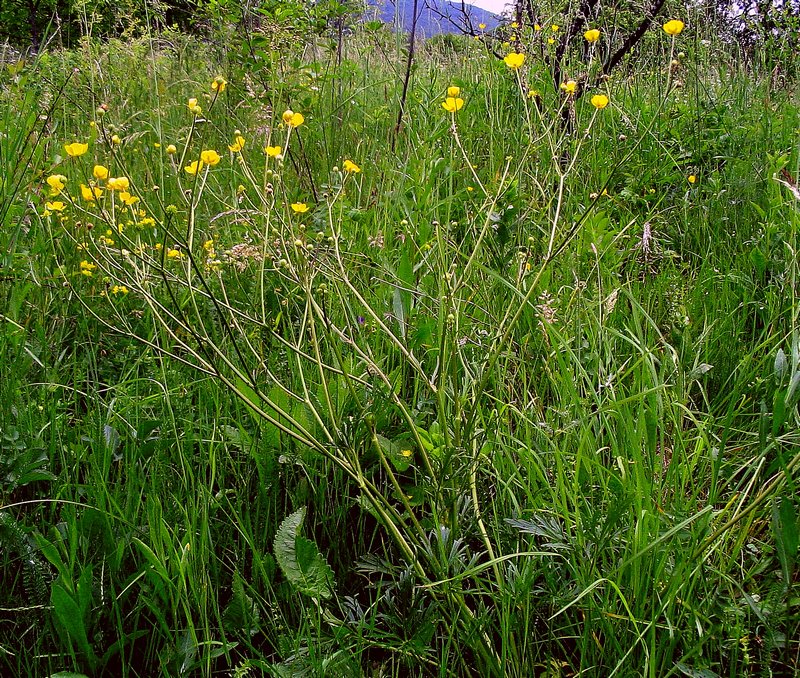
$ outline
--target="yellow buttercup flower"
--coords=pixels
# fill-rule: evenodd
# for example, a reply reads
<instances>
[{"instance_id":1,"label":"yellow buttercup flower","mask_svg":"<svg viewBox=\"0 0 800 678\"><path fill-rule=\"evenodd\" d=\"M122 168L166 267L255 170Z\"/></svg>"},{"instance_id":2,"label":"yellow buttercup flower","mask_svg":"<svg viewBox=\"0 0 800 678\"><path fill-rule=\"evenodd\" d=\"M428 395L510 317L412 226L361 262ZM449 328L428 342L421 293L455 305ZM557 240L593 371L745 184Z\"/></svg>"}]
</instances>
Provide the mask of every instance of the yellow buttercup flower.
<instances>
[{"instance_id":1,"label":"yellow buttercup flower","mask_svg":"<svg viewBox=\"0 0 800 678\"><path fill-rule=\"evenodd\" d=\"M104 191L98 187L94 185L88 186L84 184L81 184L80 187L82 197L84 201L91 202L95 201L98 198L102 197Z\"/></svg>"},{"instance_id":2,"label":"yellow buttercup flower","mask_svg":"<svg viewBox=\"0 0 800 678\"><path fill-rule=\"evenodd\" d=\"M309 208L307 204L300 202L292 203L290 206L293 212L298 214L302 214L308 212Z\"/></svg>"},{"instance_id":3,"label":"yellow buttercup flower","mask_svg":"<svg viewBox=\"0 0 800 678\"><path fill-rule=\"evenodd\" d=\"M560 84L560 89L570 95L575 94L577 90L577 82L573 80L569 80Z\"/></svg>"},{"instance_id":4,"label":"yellow buttercup flower","mask_svg":"<svg viewBox=\"0 0 800 678\"><path fill-rule=\"evenodd\" d=\"M664 32L673 37L677 36L681 33L685 26L685 25L682 21L673 19L665 23L663 27Z\"/></svg>"},{"instance_id":5,"label":"yellow buttercup flower","mask_svg":"<svg viewBox=\"0 0 800 678\"><path fill-rule=\"evenodd\" d=\"M172 248L168 248L166 252L167 258L173 259L177 259L182 258L183 254L180 250Z\"/></svg>"},{"instance_id":6,"label":"yellow buttercup flower","mask_svg":"<svg viewBox=\"0 0 800 678\"><path fill-rule=\"evenodd\" d=\"M65 203L61 201L54 201L52 202L46 202L46 210L53 212L59 212L63 211L66 207Z\"/></svg>"},{"instance_id":7,"label":"yellow buttercup flower","mask_svg":"<svg viewBox=\"0 0 800 678\"><path fill-rule=\"evenodd\" d=\"M167 154L172 155L176 154L177 152L177 147L173 144L169 144L166 149Z\"/></svg>"},{"instance_id":8,"label":"yellow buttercup flower","mask_svg":"<svg viewBox=\"0 0 800 678\"><path fill-rule=\"evenodd\" d=\"M125 205L130 206L134 204L139 201L139 198L131 194L127 191L123 191L118 194L120 199Z\"/></svg>"},{"instance_id":9,"label":"yellow buttercup flower","mask_svg":"<svg viewBox=\"0 0 800 678\"><path fill-rule=\"evenodd\" d=\"M608 106L609 100L607 96L602 94L597 94L591 97L591 102L594 107L598 109L603 109Z\"/></svg>"},{"instance_id":10,"label":"yellow buttercup flower","mask_svg":"<svg viewBox=\"0 0 800 678\"><path fill-rule=\"evenodd\" d=\"M511 23L511 28L513 29L517 29L519 26L519 24L515 21Z\"/></svg>"},{"instance_id":11,"label":"yellow buttercup flower","mask_svg":"<svg viewBox=\"0 0 800 678\"><path fill-rule=\"evenodd\" d=\"M597 29L591 29L584 32L584 37L588 43L596 43L600 38L600 31Z\"/></svg>"},{"instance_id":12,"label":"yellow buttercup flower","mask_svg":"<svg viewBox=\"0 0 800 678\"><path fill-rule=\"evenodd\" d=\"M521 53L512 52L504 57L504 62L509 69L515 70L519 69L525 62L525 55Z\"/></svg>"},{"instance_id":13,"label":"yellow buttercup flower","mask_svg":"<svg viewBox=\"0 0 800 678\"><path fill-rule=\"evenodd\" d=\"M109 170L105 166L99 165L95 165L93 169L93 175L96 179L101 180L106 180L109 175Z\"/></svg>"},{"instance_id":14,"label":"yellow buttercup flower","mask_svg":"<svg viewBox=\"0 0 800 678\"><path fill-rule=\"evenodd\" d=\"M243 148L245 144L245 139L241 136L236 136L233 144L228 146L229 150L233 152L240 152Z\"/></svg>"},{"instance_id":15,"label":"yellow buttercup flower","mask_svg":"<svg viewBox=\"0 0 800 678\"><path fill-rule=\"evenodd\" d=\"M77 157L81 156L87 152L88 148L88 143L73 142L73 143L65 145L64 148L67 154L71 157Z\"/></svg>"},{"instance_id":16,"label":"yellow buttercup flower","mask_svg":"<svg viewBox=\"0 0 800 678\"><path fill-rule=\"evenodd\" d=\"M227 82L223 77L217 76L211 85L212 90L218 93L222 93L226 88Z\"/></svg>"},{"instance_id":17,"label":"yellow buttercup flower","mask_svg":"<svg viewBox=\"0 0 800 678\"><path fill-rule=\"evenodd\" d=\"M79 265L80 271L81 274L90 277L93 275L93 271L97 269L97 265L90 262L86 260L82 260Z\"/></svg>"},{"instance_id":18,"label":"yellow buttercup flower","mask_svg":"<svg viewBox=\"0 0 800 678\"><path fill-rule=\"evenodd\" d=\"M116 190L121 191L127 191L130 187L130 183L128 178L123 176L115 178L113 177L109 177L106 185L109 190L114 191Z\"/></svg>"},{"instance_id":19,"label":"yellow buttercup flower","mask_svg":"<svg viewBox=\"0 0 800 678\"><path fill-rule=\"evenodd\" d=\"M486 24L484 23L479 23L478 27L480 30L484 30L486 28Z\"/></svg>"},{"instance_id":20,"label":"yellow buttercup flower","mask_svg":"<svg viewBox=\"0 0 800 678\"><path fill-rule=\"evenodd\" d=\"M541 25L537 23L538 24L534 24L534 31L537 32L538 32L542 30L542 26Z\"/></svg>"},{"instance_id":21,"label":"yellow buttercup flower","mask_svg":"<svg viewBox=\"0 0 800 678\"><path fill-rule=\"evenodd\" d=\"M452 97L448 97L441 104L443 108L447 111L451 113L455 113L460 110L464 106L464 101L462 98Z\"/></svg>"},{"instance_id":22,"label":"yellow buttercup flower","mask_svg":"<svg viewBox=\"0 0 800 678\"><path fill-rule=\"evenodd\" d=\"M202 115L202 108L198 104L198 98L190 98L187 103L188 109L195 115Z\"/></svg>"},{"instance_id":23,"label":"yellow buttercup flower","mask_svg":"<svg viewBox=\"0 0 800 678\"><path fill-rule=\"evenodd\" d=\"M118 145L122 143L122 141L119 135L115 134L111 136L111 140L114 145Z\"/></svg>"},{"instance_id":24,"label":"yellow buttercup flower","mask_svg":"<svg viewBox=\"0 0 800 678\"><path fill-rule=\"evenodd\" d=\"M689 175L687 179L690 184L694 184L697 182L697 178L696 175L692 174L693 175Z\"/></svg>"},{"instance_id":25,"label":"yellow buttercup flower","mask_svg":"<svg viewBox=\"0 0 800 678\"><path fill-rule=\"evenodd\" d=\"M530 89L528 92L528 98L533 99L540 97L540 93L538 90L534 89Z\"/></svg>"},{"instance_id":26,"label":"yellow buttercup flower","mask_svg":"<svg viewBox=\"0 0 800 678\"><path fill-rule=\"evenodd\" d=\"M554 38L550 37L549 39L548 37L547 43L550 45L555 44L555 42L556 42Z\"/></svg>"},{"instance_id":27,"label":"yellow buttercup flower","mask_svg":"<svg viewBox=\"0 0 800 678\"><path fill-rule=\"evenodd\" d=\"M555 32L559 31L560 27L559 25L555 24L554 23L551 27L552 31Z\"/></svg>"},{"instance_id":28,"label":"yellow buttercup flower","mask_svg":"<svg viewBox=\"0 0 800 678\"><path fill-rule=\"evenodd\" d=\"M195 175L201 170L204 163L200 160L201 161L194 161L184 168L187 173L191 175Z\"/></svg>"},{"instance_id":29,"label":"yellow buttercup flower","mask_svg":"<svg viewBox=\"0 0 800 678\"><path fill-rule=\"evenodd\" d=\"M270 157L275 158L281 154L282 150L281 146L277 145L275 146L266 146L264 150L266 154Z\"/></svg>"},{"instance_id":30,"label":"yellow buttercup flower","mask_svg":"<svg viewBox=\"0 0 800 678\"><path fill-rule=\"evenodd\" d=\"M348 173L353 173L351 174L362 172L359 166L347 158L343 163L343 167L344 171Z\"/></svg>"},{"instance_id":31,"label":"yellow buttercup flower","mask_svg":"<svg viewBox=\"0 0 800 678\"><path fill-rule=\"evenodd\" d=\"M112 288L112 294L116 295L120 294L124 295L129 293L129 291L127 287L123 285L114 285Z\"/></svg>"},{"instance_id":32,"label":"yellow buttercup flower","mask_svg":"<svg viewBox=\"0 0 800 678\"><path fill-rule=\"evenodd\" d=\"M460 87L456 86L450 86L447 90L447 97L451 97L454 98L459 96L460 92Z\"/></svg>"},{"instance_id":33,"label":"yellow buttercup flower","mask_svg":"<svg viewBox=\"0 0 800 678\"><path fill-rule=\"evenodd\" d=\"M214 150L203 150L200 157L202 162L211 166L215 166L220 162L221 158L219 154Z\"/></svg>"},{"instance_id":34,"label":"yellow buttercup flower","mask_svg":"<svg viewBox=\"0 0 800 678\"><path fill-rule=\"evenodd\" d=\"M64 189L66 185L67 179L64 175L51 175L47 177L46 182L50 188L51 196L56 196L60 194Z\"/></svg>"},{"instance_id":35,"label":"yellow buttercup flower","mask_svg":"<svg viewBox=\"0 0 800 678\"><path fill-rule=\"evenodd\" d=\"M282 115L282 120L291 128L295 128L301 126L305 120L302 114L293 112L291 109L287 109Z\"/></svg>"}]
</instances>

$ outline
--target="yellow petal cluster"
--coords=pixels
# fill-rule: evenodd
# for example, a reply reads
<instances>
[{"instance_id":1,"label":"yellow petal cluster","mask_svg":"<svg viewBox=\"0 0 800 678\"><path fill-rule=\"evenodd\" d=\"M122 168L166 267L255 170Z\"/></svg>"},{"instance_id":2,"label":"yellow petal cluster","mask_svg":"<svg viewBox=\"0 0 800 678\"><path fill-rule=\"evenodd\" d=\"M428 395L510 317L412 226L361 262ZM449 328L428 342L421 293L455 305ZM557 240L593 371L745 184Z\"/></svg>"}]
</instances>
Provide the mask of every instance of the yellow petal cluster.
<instances>
[{"instance_id":1,"label":"yellow petal cluster","mask_svg":"<svg viewBox=\"0 0 800 678\"><path fill-rule=\"evenodd\" d=\"M678 36L684 29L685 25L682 21L675 19L666 22L663 26L664 32L673 37Z\"/></svg>"},{"instance_id":2,"label":"yellow petal cluster","mask_svg":"<svg viewBox=\"0 0 800 678\"><path fill-rule=\"evenodd\" d=\"M240 152L243 148L245 144L245 139L241 136L236 136L234 140L233 144L228 146L229 150L233 152Z\"/></svg>"},{"instance_id":3,"label":"yellow petal cluster","mask_svg":"<svg viewBox=\"0 0 800 678\"><path fill-rule=\"evenodd\" d=\"M577 91L577 82L571 79L564 82L560 84L560 89L569 95L575 94Z\"/></svg>"},{"instance_id":4,"label":"yellow petal cluster","mask_svg":"<svg viewBox=\"0 0 800 678\"><path fill-rule=\"evenodd\" d=\"M585 32L584 35L585 40L590 43L596 43L600 38L600 31L597 29L590 29Z\"/></svg>"},{"instance_id":5,"label":"yellow petal cluster","mask_svg":"<svg viewBox=\"0 0 800 678\"><path fill-rule=\"evenodd\" d=\"M608 106L609 100L607 96L603 94L597 94L591 97L591 102L594 107L601 110Z\"/></svg>"},{"instance_id":6,"label":"yellow petal cluster","mask_svg":"<svg viewBox=\"0 0 800 678\"><path fill-rule=\"evenodd\" d=\"M130 187L130 182L128 178L123 176L124 177L109 177L106 185L109 191L128 191Z\"/></svg>"},{"instance_id":7,"label":"yellow petal cluster","mask_svg":"<svg viewBox=\"0 0 800 678\"><path fill-rule=\"evenodd\" d=\"M360 168L357 164L347 158L343 163L343 168L345 172L353 174L361 172Z\"/></svg>"},{"instance_id":8,"label":"yellow petal cluster","mask_svg":"<svg viewBox=\"0 0 800 678\"><path fill-rule=\"evenodd\" d=\"M454 97L447 97L441 104L443 108L447 111L451 113L455 113L460 110L464 106L464 101L462 98Z\"/></svg>"},{"instance_id":9,"label":"yellow petal cluster","mask_svg":"<svg viewBox=\"0 0 800 678\"><path fill-rule=\"evenodd\" d=\"M219 154L214 150L203 150L201 153L200 158L202 162L211 166L215 166L220 162L221 158Z\"/></svg>"},{"instance_id":10,"label":"yellow petal cluster","mask_svg":"<svg viewBox=\"0 0 800 678\"><path fill-rule=\"evenodd\" d=\"M525 55L521 53L511 52L504 57L504 62L508 68L513 70L517 70L522 67L525 61Z\"/></svg>"},{"instance_id":11,"label":"yellow petal cluster","mask_svg":"<svg viewBox=\"0 0 800 678\"><path fill-rule=\"evenodd\" d=\"M47 177L46 182L50 188L51 196L56 196L60 194L64 189L66 185L67 179L64 175L51 175Z\"/></svg>"},{"instance_id":12,"label":"yellow petal cluster","mask_svg":"<svg viewBox=\"0 0 800 678\"><path fill-rule=\"evenodd\" d=\"M73 142L64 146L66 153L71 157L77 157L81 156L86 153L88 149L88 143Z\"/></svg>"},{"instance_id":13,"label":"yellow petal cluster","mask_svg":"<svg viewBox=\"0 0 800 678\"><path fill-rule=\"evenodd\" d=\"M287 109L282 115L282 120L291 128L296 128L300 126L304 123L305 119L302 114L293 112L291 109Z\"/></svg>"}]
</instances>

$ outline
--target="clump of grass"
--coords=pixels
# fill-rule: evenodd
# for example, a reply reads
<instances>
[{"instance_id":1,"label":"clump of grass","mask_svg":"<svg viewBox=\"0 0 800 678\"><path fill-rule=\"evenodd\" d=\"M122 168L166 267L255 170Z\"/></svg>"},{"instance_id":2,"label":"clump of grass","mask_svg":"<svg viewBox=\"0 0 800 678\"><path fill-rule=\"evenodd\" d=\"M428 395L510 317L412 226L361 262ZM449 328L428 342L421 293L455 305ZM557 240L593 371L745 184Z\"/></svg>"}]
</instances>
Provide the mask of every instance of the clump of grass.
<instances>
[{"instance_id":1,"label":"clump of grass","mask_svg":"<svg viewBox=\"0 0 800 678\"><path fill-rule=\"evenodd\" d=\"M25 234L24 265L0 285L8 303L0 349L12 367L0 390L26 443L0 446L4 465L28 463L28 482L0 487L5 570L34 561L36 582L10 577L0 627L2 660L11 672L104 671L125 675L266 671L282 676L299 672L491 675L647 675L742 674L796 667L797 446L796 205L791 189L799 159L785 154L798 119L787 98L762 117L745 104L766 94L768 82L683 56L676 65L675 38L662 43L659 63L606 83L601 98L577 97L568 77L557 90L540 58L496 60L473 41L459 41L459 61L434 52L416 64L401 130L396 130L397 65L403 57L379 31L349 36L342 53L315 42L292 64L265 53L266 71L237 72L192 49L141 42L97 56L93 45L42 60L34 78L65 94L47 111L48 136L38 137L7 201L15 243ZM41 105L8 77L3 83L8 118L20 109L37 121ZM67 81L59 74L75 60L83 67ZM375 44L392 58L375 61Z\"/></svg>"}]
</instances>

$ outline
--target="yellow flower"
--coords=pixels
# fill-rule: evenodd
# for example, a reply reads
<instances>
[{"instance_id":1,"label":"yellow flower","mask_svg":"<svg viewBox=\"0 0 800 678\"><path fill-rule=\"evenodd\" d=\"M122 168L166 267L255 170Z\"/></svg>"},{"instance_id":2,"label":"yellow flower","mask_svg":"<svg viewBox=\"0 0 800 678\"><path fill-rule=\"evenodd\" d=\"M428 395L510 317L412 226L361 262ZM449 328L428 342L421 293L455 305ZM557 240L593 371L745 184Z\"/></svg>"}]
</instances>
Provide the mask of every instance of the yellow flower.
<instances>
[{"instance_id":1,"label":"yellow flower","mask_svg":"<svg viewBox=\"0 0 800 678\"><path fill-rule=\"evenodd\" d=\"M122 141L120 137L116 134L112 135L111 140L114 145L120 145Z\"/></svg>"},{"instance_id":2,"label":"yellow flower","mask_svg":"<svg viewBox=\"0 0 800 678\"><path fill-rule=\"evenodd\" d=\"M486 24L484 23L479 23L478 27L480 30L484 30L486 28Z\"/></svg>"},{"instance_id":3,"label":"yellow flower","mask_svg":"<svg viewBox=\"0 0 800 678\"><path fill-rule=\"evenodd\" d=\"M51 202L46 202L46 210L53 212L60 212L64 210L66 206L65 202L57 201Z\"/></svg>"},{"instance_id":4,"label":"yellow flower","mask_svg":"<svg viewBox=\"0 0 800 678\"><path fill-rule=\"evenodd\" d=\"M515 70L519 69L524 63L525 59L525 55L521 53L512 52L504 57L504 62L509 69Z\"/></svg>"},{"instance_id":5,"label":"yellow flower","mask_svg":"<svg viewBox=\"0 0 800 678\"><path fill-rule=\"evenodd\" d=\"M454 98L459 96L460 92L460 87L456 86L450 86L447 90L447 97L449 97Z\"/></svg>"},{"instance_id":6,"label":"yellow flower","mask_svg":"<svg viewBox=\"0 0 800 678\"><path fill-rule=\"evenodd\" d=\"M519 25L516 21L511 23L511 27L512 29L516 29L520 26Z\"/></svg>"},{"instance_id":7,"label":"yellow flower","mask_svg":"<svg viewBox=\"0 0 800 678\"><path fill-rule=\"evenodd\" d=\"M212 90L218 93L222 93L226 88L227 82L222 76L217 76L211 85Z\"/></svg>"},{"instance_id":8,"label":"yellow flower","mask_svg":"<svg viewBox=\"0 0 800 678\"><path fill-rule=\"evenodd\" d=\"M577 82L573 80L569 80L560 84L560 89L566 93L570 95L574 94L577 90Z\"/></svg>"},{"instance_id":9,"label":"yellow flower","mask_svg":"<svg viewBox=\"0 0 800 678\"><path fill-rule=\"evenodd\" d=\"M104 191L98 187L94 185L88 186L84 184L81 184L80 187L82 197L84 201L91 202L95 201L98 198L102 197Z\"/></svg>"},{"instance_id":10,"label":"yellow flower","mask_svg":"<svg viewBox=\"0 0 800 678\"><path fill-rule=\"evenodd\" d=\"M130 187L130 183L128 178L123 176L124 177L113 178L115 177L109 177L107 183L107 188L112 191L118 190L121 191L127 191Z\"/></svg>"},{"instance_id":11,"label":"yellow flower","mask_svg":"<svg viewBox=\"0 0 800 678\"><path fill-rule=\"evenodd\" d=\"M608 106L609 100L607 96L602 94L597 94L591 97L591 102L594 107L598 109L603 109Z\"/></svg>"},{"instance_id":12,"label":"yellow flower","mask_svg":"<svg viewBox=\"0 0 800 678\"><path fill-rule=\"evenodd\" d=\"M73 142L73 143L65 145L64 148L67 153L70 157L77 157L81 156L87 152L88 148L88 144L86 143Z\"/></svg>"},{"instance_id":13,"label":"yellow flower","mask_svg":"<svg viewBox=\"0 0 800 678\"><path fill-rule=\"evenodd\" d=\"M96 179L101 180L106 180L109 175L109 169L101 165L95 165L93 169L93 175Z\"/></svg>"},{"instance_id":14,"label":"yellow flower","mask_svg":"<svg viewBox=\"0 0 800 678\"><path fill-rule=\"evenodd\" d=\"M464 100L461 98L449 97L440 105L447 111L451 113L455 113L460 110L464 104Z\"/></svg>"},{"instance_id":15,"label":"yellow flower","mask_svg":"<svg viewBox=\"0 0 800 678\"><path fill-rule=\"evenodd\" d=\"M214 150L203 150L200 157L202 162L210 166L214 166L218 164L221 159L218 153Z\"/></svg>"},{"instance_id":16,"label":"yellow flower","mask_svg":"<svg viewBox=\"0 0 800 678\"><path fill-rule=\"evenodd\" d=\"M179 250L172 248L168 248L166 254L167 258L173 259L177 259L182 258L183 254Z\"/></svg>"},{"instance_id":17,"label":"yellow flower","mask_svg":"<svg viewBox=\"0 0 800 678\"><path fill-rule=\"evenodd\" d=\"M195 175L201 170L204 163L200 160L201 161L193 161L190 165L185 167L184 169L187 173L191 175Z\"/></svg>"},{"instance_id":18,"label":"yellow flower","mask_svg":"<svg viewBox=\"0 0 800 678\"><path fill-rule=\"evenodd\" d=\"M530 89L528 92L528 98L533 99L540 97L540 93L538 90L534 89Z\"/></svg>"},{"instance_id":19,"label":"yellow flower","mask_svg":"<svg viewBox=\"0 0 800 678\"><path fill-rule=\"evenodd\" d=\"M287 109L282 115L282 119L289 127L294 128L301 126L305 120L302 114L293 112L291 109Z\"/></svg>"},{"instance_id":20,"label":"yellow flower","mask_svg":"<svg viewBox=\"0 0 800 678\"><path fill-rule=\"evenodd\" d=\"M177 152L177 147L173 144L169 144L166 149L167 154L172 155L176 154Z\"/></svg>"},{"instance_id":21,"label":"yellow flower","mask_svg":"<svg viewBox=\"0 0 800 678\"><path fill-rule=\"evenodd\" d=\"M560 27L559 25L553 24L551 27L552 31L555 32L559 31Z\"/></svg>"},{"instance_id":22,"label":"yellow flower","mask_svg":"<svg viewBox=\"0 0 800 678\"><path fill-rule=\"evenodd\" d=\"M245 139L241 136L236 136L233 144L228 146L229 150L233 152L240 152L243 148L245 144Z\"/></svg>"},{"instance_id":23,"label":"yellow flower","mask_svg":"<svg viewBox=\"0 0 800 678\"><path fill-rule=\"evenodd\" d=\"M266 154L270 157L274 158L280 155L282 150L281 146L277 145L275 146L266 146L264 150Z\"/></svg>"},{"instance_id":24,"label":"yellow flower","mask_svg":"<svg viewBox=\"0 0 800 678\"><path fill-rule=\"evenodd\" d=\"M663 30L669 35L674 37L679 35L683 30L685 25L682 21L673 19L667 22L663 26Z\"/></svg>"},{"instance_id":25,"label":"yellow flower","mask_svg":"<svg viewBox=\"0 0 800 678\"><path fill-rule=\"evenodd\" d=\"M300 202L292 203L290 206L293 212L298 214L302 214L310 210L307 204Z\"/></svg>"},{"instance_id":26,"label":"yellow flower","mask_svg":"<svg viewBox=\"0 0 800 678\"><path fill-rule=\"evenodd\" d=\"M343 163L343 168L345 172L350 173L358 173L362 171L359 166L347 158Z\"/></svg>"},{"instance_id":27,"label":"yellow flower","mask_svg":"<svg viewBox=\"0 0 800 678\"><path fill-rule=\"evenodd\" d=\"M98 267L94 264L86 260L82 260L79 265L80 271L81 274L90 277L93 275L93 271Z\"/></svg>"},{"instance_id":28,"label":"yellow flower","mask_svg":"<svg viewBox=\"0 0 800 678\"><path fill-rule=\"evenodd\" d=\"M554 44L556 42L554 38L550 37L549 39L548 37L547 43L550 45Z\"/></svg>"},{"instance_id":29,"label":"yellow flower","mask_svg":"<svg viewBox=\"0 0 800 678\"><path fill-rule=\"evenodd\" d=\"M120 199L126 206L130 206L134 204L139 201L139 198L135 196L124 190L119 192L119 197Z\"/></svg>"},{"instance_id":30,"label":"yellow flower","mask_svg":"<svg viewBox=\"0 0 800 678\"><path fill-rule=\"evenodd\" d=\"M514 35L512 35L509 37L509 41L511 42L515 42L517 39L518 38Z\"/></svg>"},{"instance_id":31,"label":"yellow flower","mask_svg":"<svg viewBox=\"0 0 800 678\"><path fill-rule=\"evenodd\" d=\"M537 23L538 24L534 24L534 31L537 32L541 31L542 30L542 26Z\"/></svg>"},{"instance_id":32,"label":"yellow flower","mask_svg":"<svg viewBox=\"0 0 800 678\"><path fill-rule=\"evenodd\" d=\"M190 98L187 103L188 109L195 115L202 115L202 108L198 104L198 98Z\"/></svg>"},{"instance_id":33,"label":"yellow flower","mask_svg":"<svg viewBox=\"0 0 800 678\"><path fill-rule=\"evenodd\" d=\"M600 38L600 31L597 29L591 29L584 32L584 37L588 43L596 43Z\"/></svg>"},{"instance_id":34,"label":"yellow flower","mask_svg":"<svg viewBox=\"0 0 800 678\"><path fill-rule=\"evenodd\" d=\"M689 175L687 179L690 184L694 184L697 182L697 178L696 175L692 174L693 175Z\"/></svg>"},{"instance_id":35,"label":"yellow flower","mask_svg":"<svg viewBox=\"0 0 800 678\"><path fill-rule=\"evenodd\" d=\"M112 288L112 294L116 295L121 294L125 295L129 293L129 291L127 287L123 285L114 285Z\"/></svg>"},{"instance_id":36,"label":"yellow flower","mask_svg":"<svg viewBox=\"0 0 800 678\"><path fill-rule=\"evenodd\" d=\"M60 194L65 187L67 179L64 175L51 175L47 177L46 182L50 188L50 192L52 196L56 196Z\"/></svg>"}]
</instances>

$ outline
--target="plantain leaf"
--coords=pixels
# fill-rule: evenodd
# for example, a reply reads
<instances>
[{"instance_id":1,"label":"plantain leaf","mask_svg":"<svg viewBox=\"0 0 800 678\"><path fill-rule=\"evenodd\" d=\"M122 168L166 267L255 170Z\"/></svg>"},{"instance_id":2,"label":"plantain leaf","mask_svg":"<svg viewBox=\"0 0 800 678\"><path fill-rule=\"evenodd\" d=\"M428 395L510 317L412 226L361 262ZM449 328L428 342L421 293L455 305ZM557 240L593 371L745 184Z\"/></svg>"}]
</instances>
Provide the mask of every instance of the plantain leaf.
<instances>
[{"instance_id":1,"label":"plantain leaf","mask_svg":"<svg viewBox=\"0 0 800 678\"><path fill-rule=\"evenodd\" d=\"M284 519L275 535L274 546L275 557L285 577L300 592L313 597L328 598L333 595L333 572L314 542L299 535L305 515L305 508L301 508Z\"/></svg>"}]
</instances>

